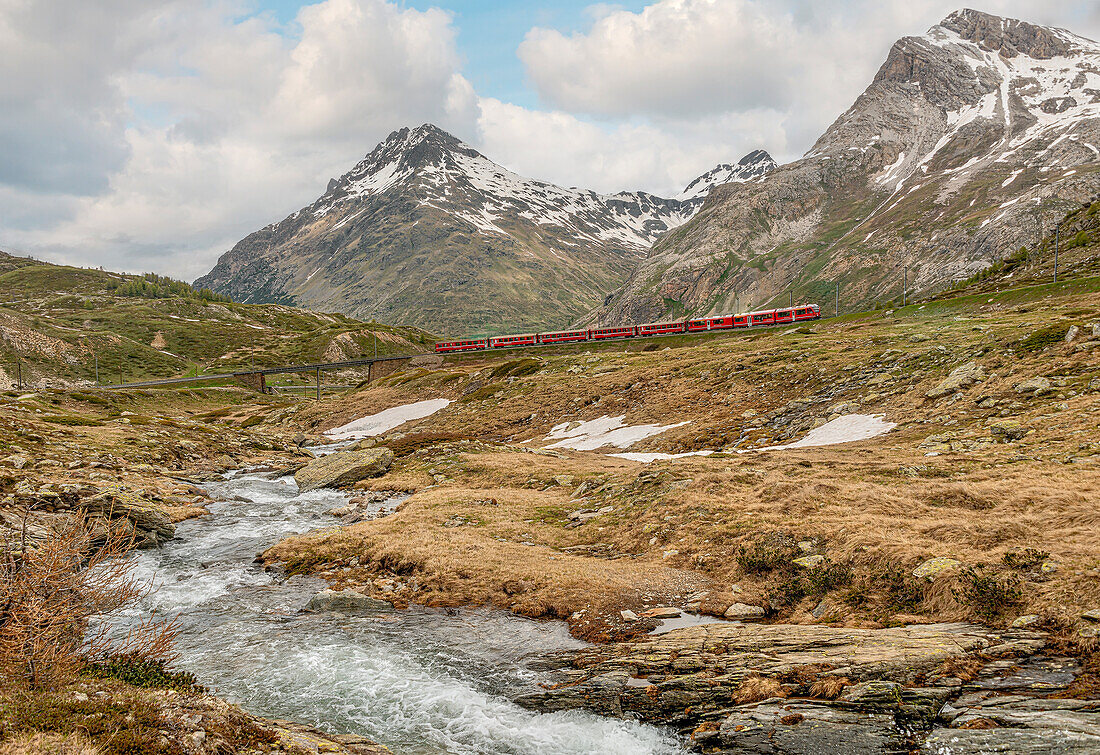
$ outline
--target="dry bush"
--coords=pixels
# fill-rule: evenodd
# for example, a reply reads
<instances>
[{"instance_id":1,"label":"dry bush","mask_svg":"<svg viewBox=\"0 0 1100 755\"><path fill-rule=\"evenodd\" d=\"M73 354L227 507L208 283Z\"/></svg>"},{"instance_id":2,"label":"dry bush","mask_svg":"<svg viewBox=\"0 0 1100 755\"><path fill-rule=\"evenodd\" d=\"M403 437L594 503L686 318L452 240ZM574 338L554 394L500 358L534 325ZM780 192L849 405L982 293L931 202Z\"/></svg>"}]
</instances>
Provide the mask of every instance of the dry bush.
<instances>
[{"instance_id":1,"label":"dry bush","mask_svg":"<svg viewBox=\"0 0 1100 755\"><path fill-rule=\"evenodd\" d=\"M175 620L163 621L156 617L148 618L121 637L112 632L109 615L136 602L147 593L149 587L134 579L132 561L123 557L133 544L133 536L118 528L94 528L87 519L77 518L32 545L23 531L17 542L3 541L0 557L0 679L33 690L48 688L71 679L85 664L121 655L140 660L175 660L171 644L179 629ZM89 631L92 616L103 618Z\"/></svg>"},{"instance_id":2,"label":"dry bush","mask_svg":"<svg viewBox=\"0 0 1100 755\"><path fill-rule=\"evenodd\" d=\"M781 684L776 679L758 676L750 676L741 683L735 693L734 698L738 704L744 704L758 702L765 699L779 697L784 699L787 695Z\"/></svg>"}]
</instances>

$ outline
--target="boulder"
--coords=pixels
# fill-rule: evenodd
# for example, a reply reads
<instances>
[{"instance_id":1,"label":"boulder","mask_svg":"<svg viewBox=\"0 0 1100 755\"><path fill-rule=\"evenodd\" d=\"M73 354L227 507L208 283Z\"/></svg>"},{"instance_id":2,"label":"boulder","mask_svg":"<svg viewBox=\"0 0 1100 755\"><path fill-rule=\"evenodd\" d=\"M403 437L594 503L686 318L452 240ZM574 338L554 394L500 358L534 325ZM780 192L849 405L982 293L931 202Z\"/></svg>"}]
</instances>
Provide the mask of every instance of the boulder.
<instances>
[{"instance_id":1,"label":"boulder","mask_svg":"<svg viewBox=\"0 0 1100 755\"><path fill-rule=\"evenodd\" d=\"M1019 394L1026 394L1043 395L1051 390L1051 383L1046 377L1036 376L1020 383L1015 386L1015 391Z\"/></svg>"},{"instance_id":2,"label":"boulder","mask_svg":"<svg viewBox=\"0 0 1100 755\"><path fill-rule=\"evenodd\" d=\"M723 614L725 618L733 620L746 621L761 619L764 617L765 609L758 606L737 602L728 607Z\"/></svg>"},{"instance_id":3,"label":"boulder","mask_svg":"<svg viewBox=\"0 0 1100 755\"><path fill-rule=\"evenodd\" d=\"M825 557L819 554L816 554L793 559L793 563L798 566L803 568L810 569L815 568L825 561Z\"/></svg>"},{"instance_id":4,"label":"boulder","mask_svg":"<svg viewBox=\"0 0 1100 755\"><path fill-rule=\"evenodd\" d=\"M912 573L914 577L931 579L953 570L961 566L961 562L955 559L947 557L935 557L927 560L918 566Z\"/></svg>"},{"instance_id":5,"label":"boulder","mask_svg":"<svg viewBox=\"0 0 1100 755\"><path fill-rule=\"evenodd\" d=\"M386 448L372 448L353 451L338 452L313 460L294 474L295 479L301 493L328 487L346 487L364 479L381 476L387 472L393 460L393 452Z\"/></svg>"},{"instance_id":6,"label":"boulder","mask_svg":"<svg viewBox=\"0 0 1100 755\"><path fill-rule=\"evenodd\" d=\"M976 362L970 362L953 370L947 378L942 381L934 388L926 393L927 398L938 398L966 388L985 379L985 370Z\"/></svg>"},{"instance_id":7,"label":"boulder","mask_svg":"<svg viewBox=\"0 0 1100 755\"><path fill-rule=\"evenodd\" d=\"M114 493L107 492L95 495L83 501L82 506L90 514L113 520L124 518L132 522L138 541L138 547L151 547L173 537L175 533L175 526L166 512L152 503L140 499L131 493L126 492Z\"/></svg>"},{"instance_id":8,"label":"boulder","mask_svg":"<svg viewBox=\"0 0 1100 755\"><path fill-rule=\"evenodd\" d=\"M1002 439L1007 442L1022 439L1031 429L1020 422L1020 421L1010 418L994 421L990 426L990 432L993 437Z\"/></svg>"},{"instance_id":9,"label":"boulder","mask_svg":"<svg viewBox=\"0 0 1100 755\"><path fill-rule=\"evenodd\" d=\"M385 601L378 600L352 590L338 590L325 589L314 595L306 606L307 610L316 612L333 611L345 613L365 612L372 612L391 609L392 605Z\"/></svg>"},{"instance_id":10,"label":"boulder","mask_svg":"<svg viewBox=\"0 0 1100 755\"><path fill-rule=\"evenodd\" d=\"M1070 343L1076 339L1080 332L1080 328L1076 325L1072 325L1068 330L1065 336L1065 342Z\"/></svg>"}]
</instances>

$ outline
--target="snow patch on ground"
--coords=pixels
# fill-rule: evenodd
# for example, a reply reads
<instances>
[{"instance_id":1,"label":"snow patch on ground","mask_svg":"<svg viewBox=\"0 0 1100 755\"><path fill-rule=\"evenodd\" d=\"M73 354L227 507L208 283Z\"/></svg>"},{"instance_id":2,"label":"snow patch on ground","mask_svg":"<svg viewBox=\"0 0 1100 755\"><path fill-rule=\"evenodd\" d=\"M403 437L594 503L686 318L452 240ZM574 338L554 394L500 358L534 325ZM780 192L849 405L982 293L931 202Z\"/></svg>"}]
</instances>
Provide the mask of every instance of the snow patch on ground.
<instances>
[{"instance_id":1,"label":"snow patch on ground","mask_svg":"<svg viewBox=\"0 0 1100 755\"><path fill-rule=\"evenodd\" d=\"M743 453L762 450L776 450L833 445L869 439L882 435L896 427L896 423L884 421L881 415L868 415L852 414L839 417L811 431L802 439L793 443L756 449L747 449L739 452Z\"/></svg>"},{"instance_id":2,"label":"snow patch on ground","mask_svg":"<svg viewBox=\"0 0 1100 755\"><path fill-rule=\"evenodd\" d=\"M334 439L354 439L379 435L410 421L423 418L432 415L446 407L452 402L448 399L432 399L395 407L358 419L328 431L324 435Z\"/></svg>"},{"instance_id":3,"label":"snow patch on ground","mask_svg":"<svg viewBox=\"0 0 1100 755\"><path fill-rule=\"evenodd\" d=\"M606 446L612 446L622 449L628 448L637 442L644 439L687 424L687 421L668 425L646 425L628 426L623 423L624 416L614 417L604 416L596 419L576 424L564 423L554 426L545 440L558 440L546 448L565 448L583 451L590 451Z\"/></svg>"},{"instance_id":4,"label":"snow patch on ground","mask_svg":"<svg viewBox=\"0 0 1100 755\"><path fill-rule=\"evenodd\" d=\"M707 449L702 451L697 451L672 454L656 452L651 453L639 452L633 452L610 454L615 457L648 464L654 461L662 461L697 456L709 456L715 452Z\"/></svg>"}]
</instances>

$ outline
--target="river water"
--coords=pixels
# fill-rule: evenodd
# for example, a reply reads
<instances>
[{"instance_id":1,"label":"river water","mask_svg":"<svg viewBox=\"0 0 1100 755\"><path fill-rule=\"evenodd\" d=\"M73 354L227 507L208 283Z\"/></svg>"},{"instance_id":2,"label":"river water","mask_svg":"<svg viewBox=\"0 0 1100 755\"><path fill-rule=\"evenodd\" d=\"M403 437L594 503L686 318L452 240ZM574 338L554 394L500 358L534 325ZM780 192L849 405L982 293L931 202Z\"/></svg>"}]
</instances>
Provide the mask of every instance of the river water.
<instances>
[{"instance_id":1,"label":"river water","mask_svg":"<svg viewBox=\"0 0 1100 755\"><path fill-rule=\"evenodd\" d=\"M344 495L327 489L300 495L291 477L273 481L245 473L207 486L217 501L207 506L212 515L178 524L176 538L160 548L134 554L136 573L156 586L139 610L181 615L183 630L176 645L183 655L177 665L192 672L213 691L257 714L307 723L333 733L358 733L386 744L398 755L449 753L545 753L639 754L683 752L680 742L665 730L578 712L541 714L511 704L509 697L542 679L524 663L533 651L582 646L558 623L534 622L500 611L479 609L448 612L419 608L360 616L300 613L311 596L326 585L319 580L298 577L283 581L252 563L256 554L285 536L334 526L335 519L323 512L345 503ZM137 609L123 622L138 617Z\"/></svg>"}]
</instances>

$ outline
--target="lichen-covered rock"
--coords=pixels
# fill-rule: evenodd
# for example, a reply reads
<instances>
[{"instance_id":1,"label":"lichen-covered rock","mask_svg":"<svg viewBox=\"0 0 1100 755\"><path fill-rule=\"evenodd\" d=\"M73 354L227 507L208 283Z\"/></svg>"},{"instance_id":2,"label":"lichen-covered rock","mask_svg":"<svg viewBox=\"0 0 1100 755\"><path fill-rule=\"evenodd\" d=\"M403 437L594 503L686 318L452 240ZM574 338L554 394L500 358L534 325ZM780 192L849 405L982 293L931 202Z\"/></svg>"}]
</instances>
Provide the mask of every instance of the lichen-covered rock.
<instances>
[{"instance_id":1,"label":"lichen-covered rock","mask_svg":"<svg viewBox=\"0 0 1100 755\"><path fill-rule=\"evenodd\" d=\"M914 577L933 579L940 575L953 570L961 566L961 562L955 559L947 557L935 557L927 560L918 566L912 573Z\"/></svg>"},{"instance_id":2,"label":"lichen-covered rock","mask_svg":"<svg viewBox=\"0 0 1100 755\"><path fill-rule=\"evenodd\" d=\"M1025 436L1031 429L1024 425L1018 420L1006 418L993 422L989 428L991 433L994 437L1009 441L1019 440Z\"/></svg>"},{"instance_id":3,"label":"lichen-covered rock","mask_svg":"<svg viewBox=\"0 0 1100 755\"><path fill-rule=\"evenodd\" d=\"M1036 376L1020 383L1015 386L1015 391L1019 394L1026 394L1043 395L1051 390L1051 383L1047 378L1040 376Z\"/></svg>"},{"instance_id":4,"label":"lichen-covered rock","mask_svg":"<svg viewBox=\"0 0 1100 755\"><path fill-rule=\"evenodd\" d=\"M934 388L926 393L927 398L938 398L966 388L986 378L984 368L976 362L970 362L953 370L946 379L942 381Z\"/></svg>"},{"instance_id":5,"label":"lichen-covered rock","mask_svg":"<svg viewBox=\"0 0 1100 755\"><path fill-rule=\"evenodd\" d=\"M370 448L353 451L347 451L330 454L311 461L304 467L295 473L295 480L301 492L305 492L327 487L345 487L361 480L380 476L386 473L393 461L393 452L386 448Z\"/></svg>"}]
</instances>

